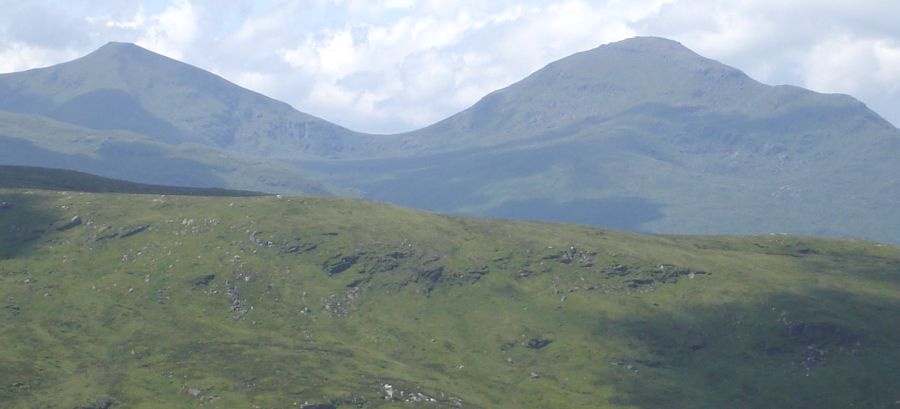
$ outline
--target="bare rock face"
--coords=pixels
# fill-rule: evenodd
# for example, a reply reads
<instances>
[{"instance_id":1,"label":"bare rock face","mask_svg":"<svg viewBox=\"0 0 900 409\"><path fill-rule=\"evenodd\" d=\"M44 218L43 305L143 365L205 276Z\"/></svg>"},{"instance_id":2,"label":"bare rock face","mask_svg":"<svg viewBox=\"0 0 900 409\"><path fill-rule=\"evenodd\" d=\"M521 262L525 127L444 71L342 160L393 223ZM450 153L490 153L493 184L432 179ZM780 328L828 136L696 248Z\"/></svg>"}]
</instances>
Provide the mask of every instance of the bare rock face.
<instances>
[{"instance_id":1,"label":"bare rock face","mask_svg":"<svg viewBox=\"0 0 900 409\"><path fill-rule=\"evenodd\" d=\"M80 216L76 215L67 223L62 225L58 227L57 228L58 231L64 231L73 228L82 224L82 220L81 220Z\"/></svg>"}]
</instances>

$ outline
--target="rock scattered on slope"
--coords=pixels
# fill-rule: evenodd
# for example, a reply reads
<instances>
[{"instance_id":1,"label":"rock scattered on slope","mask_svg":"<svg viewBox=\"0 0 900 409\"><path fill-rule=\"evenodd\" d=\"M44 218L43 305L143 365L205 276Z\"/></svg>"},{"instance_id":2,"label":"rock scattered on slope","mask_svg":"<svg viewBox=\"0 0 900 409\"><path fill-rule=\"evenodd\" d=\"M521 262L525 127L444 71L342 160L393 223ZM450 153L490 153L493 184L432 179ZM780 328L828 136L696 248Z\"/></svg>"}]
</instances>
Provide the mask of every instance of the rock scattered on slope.
<instances>
[{"instance_id":1,"label":"rock scattered on slope","mask_svg":"<svg viewBox=\"0 0 900 409\"><path fill-rule=\"evenodd\" d=\"M58 227L57 228L58 231L65 231L80 225L82 224L82 220L80 216L76 215L68 222Z\"/></svg>"}]
</instances>

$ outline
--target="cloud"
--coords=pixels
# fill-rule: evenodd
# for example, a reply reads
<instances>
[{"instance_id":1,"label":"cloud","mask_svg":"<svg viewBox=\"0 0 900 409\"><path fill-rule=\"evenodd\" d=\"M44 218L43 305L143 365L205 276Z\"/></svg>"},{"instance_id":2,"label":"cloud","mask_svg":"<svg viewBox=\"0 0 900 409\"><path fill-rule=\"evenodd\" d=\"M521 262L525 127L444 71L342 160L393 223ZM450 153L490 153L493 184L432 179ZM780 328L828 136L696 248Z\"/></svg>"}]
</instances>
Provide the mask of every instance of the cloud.
<instances>
[{"instance_id":1,"label":"cloud","mask_svg":"<svg viewBox=\"0 0 900 409\"><path fill-rule=\"evenodd\" d=\"M373 132L397 132L427 125L467 107L489 92L511 84L552 61L583 50L636 35L657 35L673 38L701 54L739 68L763 82L795 84L823 92L841 92L855 95L895 123L900 123L900 27L893 16L900 15L900 1L880 0L853 3L840 0L738 0L726 2L711 0L500 0L488 2L472 0L330 0L286 1L150 0L144 1L88 0L19 2L0 0L6 11L0 18L0 71L12 71L57 63L86 53L108 41L130 41L212 71L243 86L287 102L299 109L354 129Z\"/></svg>"},{"instance_id":2,"label":"cloud","mask_svg":"<svg viewBox=\"0 0 900 409\"><path fill-rule=\"evenodd\" d=\"M694 1L679 0L663 6L658 14L641 21L635 26L639 32L670 37L680 41L699 53L742 69L754 78L770 84L789 84L803 86L819 92L850 94L860 99L895 124L900 124L900 91L898 55L900 44L900 27L893 16L900 15L900 2L888 0L872 0L864 2L848 2L836 0L741 0L732 2Z\"/></svg>"},{"instance_id":3,"label":"cloud","mask_svg":"<svg viewBox=\"0 0 900 409\"><path fill-rule=\"evenodd\" d=\"M325 118L342 116L344 124L354 128L385 132L410 129L432 123L470 105L489 92L512 83L557 58L607 42L635 35L634 31L618 18L633 19L653 12L664 2L651 2L641 7L622 7L623 11L611 12L585 1L570 0L550 3L472 2L407 2L401 15L370 10L371 2L343 2L351 13L343 23L313 31L282 52L282 60L311 79L314 90L298 103L304 106L315 106ZM363 73L365 78L378 78L378 83L363 83L358 80Z\"/></svg>"},{"instance_id":4,"label":"cloud","mask_svg":"<svg viewBox=\"0 0 900 409\"><path fill-rule=\"evenodd\" d=\"M133 22L144 22L136 27L144 30L143 34L136 40L136 44L146 48L177 59L183 58L185 49L192 44L198 31L198 15L192 3L187 0L177 0L174 4L167 8L160 14L146 18L139 14Z\"/></svg>"}]
</instances>

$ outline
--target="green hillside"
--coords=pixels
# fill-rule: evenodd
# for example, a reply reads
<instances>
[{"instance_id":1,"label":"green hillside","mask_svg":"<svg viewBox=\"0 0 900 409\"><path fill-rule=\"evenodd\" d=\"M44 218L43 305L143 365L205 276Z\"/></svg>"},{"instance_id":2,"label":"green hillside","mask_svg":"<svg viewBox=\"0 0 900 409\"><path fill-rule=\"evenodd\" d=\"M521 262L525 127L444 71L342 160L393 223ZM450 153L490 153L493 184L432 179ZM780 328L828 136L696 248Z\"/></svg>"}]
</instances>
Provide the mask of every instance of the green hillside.
<instances>
[{"instance_id":1,"label":"green hillside","mask_svg":"<svg viewBox=\"0 0 900 409\"><path fill-rule=\"evenodd\" d=\"M575 226L448 217L364 201L336 198L274 197L228 198L74 193L2 189L0 201L0 408L289 408L461 407L466 408L893 408L900 386L900 248L876 243L771 235L738 238L647 236Z\"/></svg>"}]
</instances>

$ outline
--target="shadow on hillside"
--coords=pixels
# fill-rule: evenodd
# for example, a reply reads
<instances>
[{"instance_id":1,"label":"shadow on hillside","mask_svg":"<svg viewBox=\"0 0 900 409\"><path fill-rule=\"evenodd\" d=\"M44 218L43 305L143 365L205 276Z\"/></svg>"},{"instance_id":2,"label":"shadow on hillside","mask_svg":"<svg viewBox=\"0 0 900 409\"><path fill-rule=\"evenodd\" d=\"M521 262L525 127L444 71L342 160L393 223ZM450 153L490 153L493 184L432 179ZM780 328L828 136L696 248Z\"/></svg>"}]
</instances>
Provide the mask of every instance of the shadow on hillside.
<instances>
[{"instance_id":1,"label":"shadow on hillside","mask_svg":"<svg viewBox=\"0 0 900 409\"><path fill-rule=\"evenodd\" d=\"M883 408L894 407L900 385L900 328L895 318L900 315L900 303L893 299L863 296L837 291L813 291L804 295L781 293L751 304L737 303L687 309L684 313L674 313L662 306L658 315L651 319L612 323L625 329L637 355L620 358L616 363L618 375L612 383L621 393L615 405L632 405L643 408L821 408L854 407ZM610 383L606 378L597 383ZM602 327L596 331L602 336Z\"/></svg>"},{"instance_id":2,"label":"shadow on hillside","mask_svg":"<svg viewBox=\"0 0 900 409\"><path fill-rule=\"evenodd\" d=\"M43 196L29 194L25 193L0 191L0 260L17 257L29 251L47 234L64 225L62 212L53 208L44 203L47 199Z\"/></svg>"},{"instance_id":3,"label":"shadow on hillside","mask_svg":"<svg viewBox=\"0 0 900 409\"><path fill-rule=\"evenodd\" d=\"M586 224L594 226L640 232L644 230L643 225L663 217L662 205L643 198L633 197L609 197L594 199L585 199L559 203L549 199L539 199L523 201L514 201L506 202L485 212L483 216L499 218L556 222Z\"/></svg>"},{"instance_id":4,"label":"shadow on hillside","mask_svg":"<svg viewBox=\"0 0 900 409\"><path fill-rule=\"evenodd\" d=\"M9 165L39 166L62 169L75 169L95 175L152 184L206 187L224 186L224 182L215 174L210 166L183 158L174 157L158 146L137 142L108 141L102 144L97 151L95 156L62 153L44 149L27 140L0 135L0 162Z\"/></svg>"}]
</instances>

